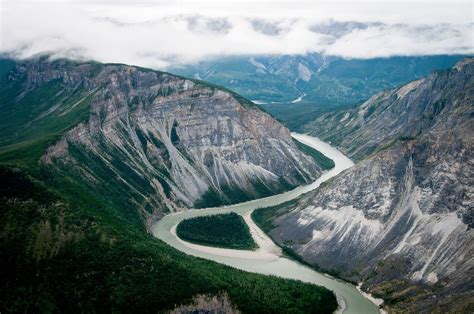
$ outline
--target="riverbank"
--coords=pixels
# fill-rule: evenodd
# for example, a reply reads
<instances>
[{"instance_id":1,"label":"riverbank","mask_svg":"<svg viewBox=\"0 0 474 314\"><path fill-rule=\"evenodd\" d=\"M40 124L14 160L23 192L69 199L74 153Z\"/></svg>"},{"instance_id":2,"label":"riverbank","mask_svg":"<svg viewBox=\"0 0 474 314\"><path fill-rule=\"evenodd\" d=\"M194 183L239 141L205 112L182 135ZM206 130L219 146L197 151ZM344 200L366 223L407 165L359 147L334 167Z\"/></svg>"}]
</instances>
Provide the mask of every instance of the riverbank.
<instances>
[{"instance_id":1,"label":"riverbank","mask_svg":"<svg viewBox=\"0 0 474 314\"><path fill-rule=\"evenodd\" d=\"M318 187L320 184L352 166L352 161L330 145L308 135L292 134L298 140L318 150L335 162L335 167L325 173L317 180L311 184L277 195L225 207L191 210L166 216L152 226L152 231L155 236L179 250L191 255L213 260L217 262L250 272L277 276L283 278L293 279L322 286L334 292L339 300L344 300L344 313L379 313L379 307L358 291L356 287L316 271L304 265L276 254L274 244L262 230L251 221L248 222L249 228L254 229L255 239L266 249L259 251L231 250L194 245L178 239L173 231L180 221L187 218L218 213L235 212L249 219L250 213L258 208L278 205L295 198Z\"/></svg>"}]
</instances>

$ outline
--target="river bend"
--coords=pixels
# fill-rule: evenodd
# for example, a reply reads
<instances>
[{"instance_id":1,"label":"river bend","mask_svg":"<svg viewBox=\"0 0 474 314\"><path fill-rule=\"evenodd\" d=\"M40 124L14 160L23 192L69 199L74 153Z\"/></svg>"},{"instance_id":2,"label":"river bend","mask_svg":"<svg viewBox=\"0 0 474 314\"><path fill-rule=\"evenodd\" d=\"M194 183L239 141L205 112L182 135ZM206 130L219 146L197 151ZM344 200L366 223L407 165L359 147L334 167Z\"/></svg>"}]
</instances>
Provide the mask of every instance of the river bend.
<instances>
[{"instance_id":1,"label":"river bend","mask_svg":"<svg viewBox=\"0 0 474 314\"><path fill-rule=\"evenodd\" d=\"M299 141L316 149L335 162L335 167L324 173L315 182L281 194L237 204L221 207L186 211L167 215L153 225L151 230L154 236L160 239L177 249L187 254L211 260L246 271L268 275L274 275L284 278L294 279L323 286L331 290L336 294L340 307L339 312L346 313L362 313L367 314L380 312L378 306L360 292L355 286L316 271L300 263L281 256L281 250L252 220L250 216L254 209L277 205L295 198L318 187L322 183L354 165L352 161L338 150L317 138L302 134L292 133L293 137ZM182 240L177 237L175 231L177 224L183 219L220 213L232 212L242 215L248 225L252 235L259 248L254 251L217 248L194 244Z\"/></svg>"}]
</instances>

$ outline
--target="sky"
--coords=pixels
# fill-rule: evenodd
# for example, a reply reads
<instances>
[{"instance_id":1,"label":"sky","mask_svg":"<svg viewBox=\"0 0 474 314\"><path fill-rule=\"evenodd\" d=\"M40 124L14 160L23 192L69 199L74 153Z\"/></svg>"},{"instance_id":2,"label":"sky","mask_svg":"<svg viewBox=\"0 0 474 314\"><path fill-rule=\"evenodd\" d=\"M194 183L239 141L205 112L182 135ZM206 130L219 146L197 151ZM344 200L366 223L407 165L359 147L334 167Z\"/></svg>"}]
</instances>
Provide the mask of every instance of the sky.
<instances>
[{"instance_id":1,"label":"sky","mask_svg":"<svg viewBox=\"0 0 474 314\"><path fill-rule=\"evenodd\" d=\"M473 1L442 1L438 0L400 1L351 1L229 0L148 1L104 0L63 1L33 0L0 0L0 52L18 58L25 58L46 52L54 56L81 59L91 59L103 62L118 62L157 68L163 68L234 55L293 54L317 53L348 58L363 58L447 54L474 54L474 38Z\"/></svg>"}]
</instances>

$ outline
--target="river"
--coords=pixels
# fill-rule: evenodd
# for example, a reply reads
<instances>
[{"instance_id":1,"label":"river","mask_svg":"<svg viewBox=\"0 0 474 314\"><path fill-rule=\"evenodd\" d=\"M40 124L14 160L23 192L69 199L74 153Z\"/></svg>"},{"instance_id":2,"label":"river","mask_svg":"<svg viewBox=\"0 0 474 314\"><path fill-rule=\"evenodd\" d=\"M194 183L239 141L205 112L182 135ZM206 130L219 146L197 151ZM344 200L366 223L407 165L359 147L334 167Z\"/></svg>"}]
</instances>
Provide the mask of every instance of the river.
<instances>
[{"instance_id":1,"label":"river","mask_svg":"<svg viewBox=\"0 0 474 314\"><path fill-rule=\"evenodd\" d=\"M322 183L354 165L352 161L338 150L314 137L302 134L292 133L293 137L303 143L316 149L334 161L335 167L324 174L312 183L281 194L233 205L207 209L191 210L185 212L175 213L166 216L152 226L153 235L179 250L191 255L211 260L237 268L245 271L294 279L323 286L331 290L336 294L340 307L338 311L344 313L379 313L379 307L369 299L371 297L364 296L355 286L316 271L300 263L281 256L281 251L263 231L249 218L252 211L259 208L277 205L295 198L300 195L315 189ZM252 235L259 248L255 251L226 249L210 247L188 243L178 238L175 233L176 225L183 219L220 213L232 212L242 215L248 225Z\"/></svg>"}]
</instances>

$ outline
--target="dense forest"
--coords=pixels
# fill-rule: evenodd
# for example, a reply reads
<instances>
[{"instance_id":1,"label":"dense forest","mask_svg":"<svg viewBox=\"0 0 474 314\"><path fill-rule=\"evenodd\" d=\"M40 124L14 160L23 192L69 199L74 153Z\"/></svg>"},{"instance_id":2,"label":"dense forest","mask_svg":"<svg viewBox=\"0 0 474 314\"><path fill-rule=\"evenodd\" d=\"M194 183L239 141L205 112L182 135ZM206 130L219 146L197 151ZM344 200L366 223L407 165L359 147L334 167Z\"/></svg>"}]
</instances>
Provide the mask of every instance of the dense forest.
<instances>
[{"instance_id":1,"label":"dense forest","mask_svg":"<svg viewBox=\"0 0 474 314\"><path fill-rule=\"evenodd\" d=\"M38 161L48 146L57 141L60 135L86 117L91 102L77 102L78 95L74 94L64 100L66 104L77 104L71 112L32 125L28 123L38 116L42 105L51 104L61 89L61 81L56 81L39 92L19 97L21 104L14 102L20 92L17 80L8 85L1 79L0 90L0 112L5 120L0 132L0 313L50 312L162 312L190 302L196 295L227 295L234 306L242 312L331 312L338 306L334 294L325 288L294 281L244 272L213 262L189 256L176 250L148 233L136 207L129 202L132 191L115 190L113 194L85 188L76 178L84 173L54 171ZM0 77L4 78L14 64L0 62ZM105 173L106 176L114 177L114 173ZM132 179L141 180L135 174ZM94 156L84 155L88 159Z\"/></svg>"},{"instance_id":2,"label":"dense forest","mask_svg":"<svg viewBox=\"0 0 474 314\"><path fill-rule=\"evenodd\" d=\"M295 200L291 200L278 205L260 208L253 211L251 215L252 220L266 233L268 234L273 228L272 220L281 215L285 213L285 209L287 209L290 205L295 203Z\"/></svg>"},{"instance_id":3,"label":"dense forest","mask_svg":"<svg viewBox=\"0 0 474 314\"><path fill-rule=\"evenodd\" d=\"M125 312L131 311L150 312L169 309L190 302L193 296L200 294L216 295L224 291L239 310L252 313L289 312L309 312L330 313L338 307L333 293L324 288L295 281L248 273L209 261L185 255L132 225L128 226L111 214L83 208L67 201L53 191L48 190L43 184L18 169L0 166L0 278L0 309L1 313L20 312Z\"/></svg>"},{"instance_id":4,"label":"dense forest","mask_svg":"<svg viewBox=\"0 0 474 314\"><path fill-rule=\"evenodd\" d=\"M312 157L315 161L322 169L327 170L334 168L335 164L333 160L329 158L328 158L323 154L317 150L309 146L304 144L293 138L293 140L297 147L303 152L308 155Z\"/></svg>"},{"instance_id":5,"label":"dense forest","mask_svg":"<svg viewBox=\"0 0 474 314\"><path fill-rule=\"evenodd\" d=\"M177 226L177 235L181 238L187 241L199 244L236 249L253 249L257 247L250 233L247 225L241 216L233 212L226 214L221 214L199 217L192 218L184 220Z\"/></svg>"}]
</instances>

